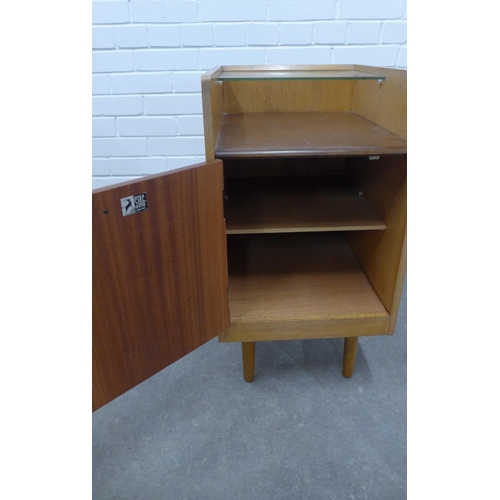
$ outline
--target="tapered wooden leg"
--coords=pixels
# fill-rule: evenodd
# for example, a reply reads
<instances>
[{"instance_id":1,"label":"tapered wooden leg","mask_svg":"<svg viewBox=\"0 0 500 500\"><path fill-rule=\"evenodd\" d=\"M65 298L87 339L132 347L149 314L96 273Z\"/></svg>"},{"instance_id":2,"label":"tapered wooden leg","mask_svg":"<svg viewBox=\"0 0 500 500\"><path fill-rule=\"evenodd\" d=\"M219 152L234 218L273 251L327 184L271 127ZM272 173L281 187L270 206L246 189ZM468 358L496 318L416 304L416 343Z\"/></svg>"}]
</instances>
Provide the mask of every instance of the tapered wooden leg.
<instances>
[{"instance_id":1,"label":"tapered wooden leg","mask_svg":"<svg viewBox=\"0 0 500 500\"><path fill-rule=\"evenodd\" d=\"M344 340L343 366L343 376L347 378L351 377L353 373L356 357L357 348L358 342L358 337L349 337Z\"/></svg>"},{"instance_id":2,"label":"tapered wooden leg","mask_svg":"<svg viewBox=\"0 0 500 500\"><path fill-rule=\"evenodd\" d=\"M243 371L244 375L244 380L247 382L251 382L254 380L255 360L255 342L242 342Z\"/></svg>"}]
</instances>

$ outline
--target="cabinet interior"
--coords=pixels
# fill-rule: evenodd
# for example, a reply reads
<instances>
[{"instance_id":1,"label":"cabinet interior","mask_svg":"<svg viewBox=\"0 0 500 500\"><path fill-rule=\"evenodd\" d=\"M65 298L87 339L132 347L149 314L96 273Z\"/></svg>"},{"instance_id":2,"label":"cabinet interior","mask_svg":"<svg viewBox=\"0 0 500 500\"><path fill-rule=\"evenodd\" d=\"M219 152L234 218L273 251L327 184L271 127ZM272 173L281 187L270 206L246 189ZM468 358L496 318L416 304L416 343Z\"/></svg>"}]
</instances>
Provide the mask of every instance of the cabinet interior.
<instances>
[{"instance_id":1,"label":"cabinet interior","mask_svg":"<svg viewBox=\"0 0 500 500\"><path fill-rule=\"evenodd\" d=\"M394 330L405 265L406 219L406 75L402 71L361 66L309 67L304 71L304 67L220 67L202 80L207 158L221 158L224 164L224 209L227 239L231 328L219 337L223 341L248 341L389 334Z\"/></svg>"},{"instance_id":2,"label":"cabinet interior","mask_svg":"<svg viewBox=\"0 0 500 500\"><path fill-rule=\"evenodd\" d=\"M253 336L263 324L269 337L269 324L288 322L331 322L343 320L389 320L395 283L391 292L380 286L376 274L372 283L369 257L380 253L378 266L385 264L384 276L394 264L394 254L384 248L387 233L397 232L397 219L404 216L396 205L403 178L391 188L381 179L382 190L373 185L373 173L384 176L393 174L385 158L366 160L362 165L348 157L329 158L280 158L225 160L224 165L225 180L224 197L228 255L229 285L228 290L232 329L254 329ZM281 334L273 329L274 339L279 339ZM355 232L359 238L350 238ZM317 332L310 335L322 336Z\"/></svg>"}]
</instances>

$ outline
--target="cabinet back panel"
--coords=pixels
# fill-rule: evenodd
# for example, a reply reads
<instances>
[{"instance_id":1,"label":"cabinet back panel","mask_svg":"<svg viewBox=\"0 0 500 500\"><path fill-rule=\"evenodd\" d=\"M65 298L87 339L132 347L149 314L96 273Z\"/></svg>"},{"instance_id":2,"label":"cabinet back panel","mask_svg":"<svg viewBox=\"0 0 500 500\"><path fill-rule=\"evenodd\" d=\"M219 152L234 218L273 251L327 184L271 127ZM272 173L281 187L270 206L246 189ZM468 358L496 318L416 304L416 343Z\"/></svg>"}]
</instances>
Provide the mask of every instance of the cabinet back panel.
<instances>
[{"instance_id":1,"label":"cabinet back panel","mask_svg":"<svg viewBox=\"0 0 500 500\"><path fill-rule=\"evenodd\" d=\"M227 81L223 83L224 113L251 113L274 112L330 112L351 111L353 82L349 80L332 81L310 80L263 80L259 81Z\"/></svg>"},{"instance_id":2,"label":"cabinet back panel","mask_svg":"<svg viewBox=\"0 0 500 500\"><path fill-rule=\"evenodd\" d=\"M226 178L241 177L257 177L298 176L319 176L342 175L344 172L345 159L343 157L313 158L293 157L291 158L237 159L230 159L224 160L224 170Z\"/></svg>"}]
</instances>

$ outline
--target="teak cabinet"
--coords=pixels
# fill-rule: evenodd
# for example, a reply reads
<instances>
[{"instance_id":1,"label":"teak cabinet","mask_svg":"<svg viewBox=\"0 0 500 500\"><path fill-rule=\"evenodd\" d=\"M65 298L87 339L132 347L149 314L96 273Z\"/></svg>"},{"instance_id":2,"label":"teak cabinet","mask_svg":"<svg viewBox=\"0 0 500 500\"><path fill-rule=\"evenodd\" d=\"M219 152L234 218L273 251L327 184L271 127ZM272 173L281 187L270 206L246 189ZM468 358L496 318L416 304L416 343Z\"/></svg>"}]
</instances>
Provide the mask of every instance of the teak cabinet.
<instances>
[{"instance_id":1,"label":"teak cabinet","mask_svg":"<svg viewBox=\"0 0 500 500\"><path fill-rule=\"evenodd\" d=\"M217 335L220 342L242 342L244 380L254 380L255 341L344 337L343 375L350 377L353 371L359 336L393 334L406 270L406 71L371 66L322 66L235 66L218 68L202 76L206 163L93 191L93 410L97 409Z\"/></svg>"}]
</instances>

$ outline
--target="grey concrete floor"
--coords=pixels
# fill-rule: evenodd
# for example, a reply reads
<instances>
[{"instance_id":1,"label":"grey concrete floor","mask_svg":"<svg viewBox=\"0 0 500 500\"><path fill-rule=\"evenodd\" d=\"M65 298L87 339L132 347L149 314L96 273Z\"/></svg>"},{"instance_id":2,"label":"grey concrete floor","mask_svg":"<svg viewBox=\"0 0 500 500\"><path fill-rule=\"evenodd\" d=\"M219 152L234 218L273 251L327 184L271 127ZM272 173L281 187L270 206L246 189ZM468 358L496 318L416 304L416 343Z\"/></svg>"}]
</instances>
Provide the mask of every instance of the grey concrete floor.
<instances>
[{"instance_id":1,"label":"grey concrete floor","mask_svg":"<svg viewBox=\"0 0 500 500\"><path fill-rule=\"evenodd\" d=\"M346 499L395 500L406 499L406 283L394 336L360 338L354 376L346 380L341 373L343 339L256 343L256 375L253 383L243 382L240 344L221 344L214 339L137 387L93 413L93 500L134 499L213 500Z\"/></svg>"}]
</instances>

